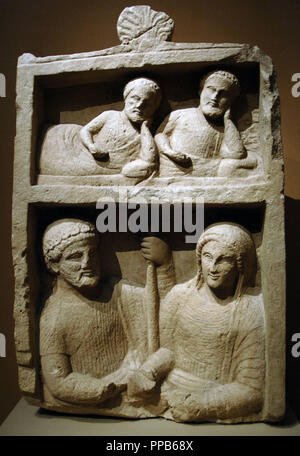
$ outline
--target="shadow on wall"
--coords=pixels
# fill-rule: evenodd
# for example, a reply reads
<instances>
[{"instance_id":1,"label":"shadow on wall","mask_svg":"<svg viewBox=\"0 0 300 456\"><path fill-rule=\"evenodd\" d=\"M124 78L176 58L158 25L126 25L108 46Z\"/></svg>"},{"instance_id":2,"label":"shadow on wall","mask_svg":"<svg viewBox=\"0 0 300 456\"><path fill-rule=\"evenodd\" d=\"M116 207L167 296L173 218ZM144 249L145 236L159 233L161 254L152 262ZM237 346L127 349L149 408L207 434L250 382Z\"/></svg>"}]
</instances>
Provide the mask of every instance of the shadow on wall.
<instances>
[{"instance_id":1,"label":"shadow on wall","mask_svg":"<svg viewBox=\"0 0 300 456\"><path fill-rule=\"evenodd\" d=\"M291 341L293 334L300 333L300 301L299 303L300 289L299 270L298 268L300 256L300 238L299 234L300 218L300 200L287 197L285 197L286 258L287 290L287 331L286 335L287 351L287 359L286 363L287 371L286 376L287 396L287 400L292 408L298 419L300 419L300 390L299 386L300 378L300 346L297 351L299 356L295 358L292 354L292 348L296 343Z\"/></svg>"}]
</instances>

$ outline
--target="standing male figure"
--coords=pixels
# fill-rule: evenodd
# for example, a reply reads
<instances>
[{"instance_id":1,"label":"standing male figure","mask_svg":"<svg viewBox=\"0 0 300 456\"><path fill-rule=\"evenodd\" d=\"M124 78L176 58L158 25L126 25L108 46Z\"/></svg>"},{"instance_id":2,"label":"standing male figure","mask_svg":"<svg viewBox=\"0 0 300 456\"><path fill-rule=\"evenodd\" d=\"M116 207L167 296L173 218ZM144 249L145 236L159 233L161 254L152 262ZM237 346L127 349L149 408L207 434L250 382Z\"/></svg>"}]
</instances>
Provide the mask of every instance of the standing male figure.
<instances>
[{"instance_id":1,"label":"standing male figure","mask_svg":"<svg viewBox=\"0 0 300 456\"><path fill-rule=\"evenodd\" d=\"M98 234L92 223L77 219L62 219L53 223L46 229L43 239L43 253L48 270L56 277L52 294L47 300L40 318L40 352L45 404L59 411L61 405L69 406L70 410L80 413L103 407L103 414L111 414L111 410L125 416L135 416L137 412L129 405L122 408L119 393L126 389L129 375L143 366L148 357L146 309L144 309L144 288L121 280L118 284L113 278L107 283L101 281ZM156 238L146 238L142 244L142 250L145 258L156 265L159 292L163 296L174 283L169 251L164 242ZM169 370L170 366L166 350L162 350L163 361L167 366L162 371L162 375ZM149 359L147 364L149 372Z\"/></svg>"}]
</instances>

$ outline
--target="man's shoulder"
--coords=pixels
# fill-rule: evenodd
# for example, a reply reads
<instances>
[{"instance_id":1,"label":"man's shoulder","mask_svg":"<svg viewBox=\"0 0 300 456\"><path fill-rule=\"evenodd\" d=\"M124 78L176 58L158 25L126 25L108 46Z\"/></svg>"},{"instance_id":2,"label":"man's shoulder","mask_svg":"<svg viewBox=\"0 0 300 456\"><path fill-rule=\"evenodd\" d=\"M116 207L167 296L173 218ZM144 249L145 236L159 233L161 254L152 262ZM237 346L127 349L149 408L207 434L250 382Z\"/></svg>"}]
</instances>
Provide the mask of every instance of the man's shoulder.
<instances>
[{"instance_id":1,"label":"man's shoulder","mask_svg":"<svg viewBox=\"0 0 300 456\"><path fill-rule=\"evenodd\" d=\"M197 108L193 107L189 108L185 108L172 111L169 115L169 120L177 120L179 121L183 119L196 117L197 115Z\"/></svg>"},{"instance_id":2,"label":"man's shoulder","mask_svg":"<svg viewBox=\"0 0 300 456\"><path fill-rule=\"evenodd\" d=\"M122 121L124 117L122 111L112 110L106 110L99 114L98 118L100 118L100 117L104 120L110 121L111 120L118 121Z\"/></svg>"},{"instance_id":3,"label":"man's shoulder","mask_svg":"<svg viewBox=\"0 0 300 456\"><path fill-rule=\"evenodd\" d=\"M78 315L82 315L84 309L89 309L84 299L80 300L73 296L65 296L53 294L46 301L41 313L40 320L41 326L51 326L55 325L57 327L62 328L69 325L70 319L74 319L78 318Z\"/></svg>"},{"instance_id":4,"label":"man's shoulder","mask_svg":"<svg viewBox=\"0 0 300 456\"><path fill-rule=\"evenodd\" d=\"M55 295L51 295L45 302L44 306L41 313L41 320L46 320L51 317L57 315L61 313L61 300L57 299Z\"/></svg>"},{"instance_id":5,"label":"man's shoulder","mask_svg":"<svg viewBox=\"0 0 300 456\"><path fill-rule=\"evenodd\" d=\"M120 290L131 292L135 290L142 292L144 289L143 285L128 279L124 278L118 282L117 287L119 287Z\"/></svg>"},{"instance_id":6,"label":"man's shoulder","mask_svg":"<svg viewBox=\"0 0 300 456\"><path fill-rule=\"evenodd\" d=\"M40 355L57 354L66 352L65 343L65 338L66 328L65 321L66 319L65 314L62 310L61 302L54 296L50 296L47 300L41 314L40 321L40 329L39 333L40 343Z\"/></svg>"}]
</instances>

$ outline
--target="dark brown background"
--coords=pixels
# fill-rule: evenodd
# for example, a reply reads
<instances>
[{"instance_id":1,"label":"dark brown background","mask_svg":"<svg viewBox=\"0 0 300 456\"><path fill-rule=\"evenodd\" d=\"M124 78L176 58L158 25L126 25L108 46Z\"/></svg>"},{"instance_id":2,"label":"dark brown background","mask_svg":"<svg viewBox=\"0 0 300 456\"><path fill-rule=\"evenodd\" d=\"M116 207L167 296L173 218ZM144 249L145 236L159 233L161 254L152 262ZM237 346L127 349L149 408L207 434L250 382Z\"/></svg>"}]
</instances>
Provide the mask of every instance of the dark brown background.
<instances>
[{"instance_id":1,"label":"dark brown background","mask_svg":"<svg viewBox=\"0 0 300 456\"><path fill-rule=\"evenodd\" d=\"M278 72L278 80L282 110L282 130L285 159L286 181L287 279L287 381L288 399L294 411L300 415L300 358L291 358L291 335L300 331L300 279L298 275L298 262L300 251L298 234L300 223L300 175L299 132L300 98L293 98L291 94L291 75L300 71L299 47L300 43L300 0L255 0L244 2L240 0L187 0L183 1L162 0L138 2L122 0L0 0L0 73L5 74L7 83L6 98L0 98L0 140L1 148L0 161L1 213L0 236L1 243L0 264L1 291L0 308L0 332L6 336L7 346L7 358L0 358L0 424L19 399L13 337L13 273L10 246L12 180L13 170L13 143L15 132L15 85L17 57L26 51L38 56L74 53L102 49L119 44L116 28L118 16L124 7L136 4L148 4L154 9L164 11L175 20L174 42L234 42L258 45L264 52L272 57Z\"/></svg>"}]
</instances>

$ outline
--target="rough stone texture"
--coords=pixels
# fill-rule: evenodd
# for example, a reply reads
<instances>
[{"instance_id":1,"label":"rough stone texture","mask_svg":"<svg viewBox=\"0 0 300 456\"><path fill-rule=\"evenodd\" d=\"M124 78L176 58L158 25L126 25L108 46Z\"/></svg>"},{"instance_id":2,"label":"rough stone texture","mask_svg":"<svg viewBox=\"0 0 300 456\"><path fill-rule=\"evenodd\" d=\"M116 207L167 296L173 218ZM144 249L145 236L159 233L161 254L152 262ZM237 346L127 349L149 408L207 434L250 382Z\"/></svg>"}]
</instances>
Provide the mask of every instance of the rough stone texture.
<instances>
[{"instance_id":1,"label":"rough stone texture","mask_svg":"<svg viewBox=\"0 0 300 456\"><path fill-rule=\"evenodd\" d=\"M20 387L29 403L59 411L133 417L161 416L179 421L276 421L282 418L285 408L285 270L282 146L280 132L280 105L273 62L257 48L242 44L169 43L174 22L169 17L146 6L125 8L118 21L118 31L122 44L102 51L62 56L38 57L25 53L18 61L17 96L17 132L15 147L13 221L13 255L15 271L15 334ZM183 234L173 231L161 239L145 233L143 243L139 234L119 232L100 235L100 248L96 247L96 203L139 201L176 204L188 198L194 203L205 201L205 225L217 224L202 235L197 247L185 244ZM49 258L45 244L48 232L58 255ZM136 118L130 116L126 103L132 93ZM143 102L150 110L135 106L137 94ZM81 272L77 278L69 262L76 263ZM49 226L65 226L52 235ZM117 164L115 171L106 173L114 159ZM85 167L79 155L83 153L89 166ZM209 241L202 243L207 233L212 233ZM257 257L256 267L251 258Z\"/></svg>"},{"instance_id":2,"label":"rough stone texture","mask_svg":"<svg viewBox=\"0 0 300 456\"><path fill-rule=\"evenodd\" d=\"M161 101L161 92L159 86L149 78L137 78L127 83L124 89L124 96L125 106L123 111L105 111L95 118L82 128L78 125L58 125L47 128L42 144L40 162L40 174L49 175L87 175L102 174L106 175L119 174L134 179L133 183L148 177L158 169L158 156L154 140L149 129L154 113Z\"/></svg>"}]
</instances>

